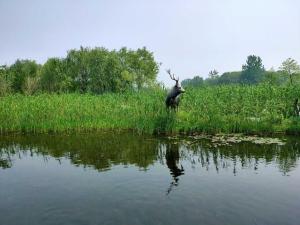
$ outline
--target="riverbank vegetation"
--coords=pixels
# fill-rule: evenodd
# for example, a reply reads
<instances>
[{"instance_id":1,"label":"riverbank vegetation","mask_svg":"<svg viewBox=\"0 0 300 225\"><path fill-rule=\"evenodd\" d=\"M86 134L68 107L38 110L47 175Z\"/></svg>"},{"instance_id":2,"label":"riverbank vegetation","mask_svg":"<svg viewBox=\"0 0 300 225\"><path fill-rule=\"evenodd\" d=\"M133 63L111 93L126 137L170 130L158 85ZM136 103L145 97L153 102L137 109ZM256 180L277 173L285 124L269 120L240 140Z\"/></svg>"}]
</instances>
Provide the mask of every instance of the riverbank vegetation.
<instances>
[{"instance_id":1,"label":"riverbank vegetation","mask_svg":"<svg viewBox=\"0 0 300 225\"><path fill-rule=\"evenodd\" d=\"M266 85L247 86L235 85L195 88L188 88L184 96L178 112L166 111L164 103L165 91L158 88L145 89L138 92L130 91L123 93L108 93L100 95L84 94L42 94L30 96L20 95L11 95L1 98L0 105L0 129L2 133L13 132L34 132L38 133L87 131L113 129L118 130L131 130L143 133L180 133L191 134L204 132L209 133L217 133L221 132L230 133L300 133L300 118L295 116L293 106L295 96L300 96L300 87L294 86L281 87Z\"/></svg>"},{"instance_id":2,"label":"riverbank vegetation","mask_svg":"<svg viewBox=\"0 0 300 225\"><path fill-rule=\"evenodd\" d=\"M167 91L163 85L157 83L156 78L160 64L155 61L153 53L144 48L133 50L124 48L110 51L104 48L82 48L78 50L70 50L65 58L50 58L42 66L31 60L18 60L10 66L4 65L0 67L0 132L34 132L39 133L85 131L109 129L118 130L132 130L138 132L162 134L163 133L180 133L191 134L204 132L209 133L217 133L221 132L230 133L300 133L299 107L300 91L300 68L296 61L290 58L284 61L278 70L265 70L260 57L252 55L248 57L246 62L241 71L224 73L220 77L216 70L211 71L207 79L196 76L192 79L183 80L182 84L187 91L183 96L178 112L167 111L164 103Z\"/></svg>"}]
</instances>

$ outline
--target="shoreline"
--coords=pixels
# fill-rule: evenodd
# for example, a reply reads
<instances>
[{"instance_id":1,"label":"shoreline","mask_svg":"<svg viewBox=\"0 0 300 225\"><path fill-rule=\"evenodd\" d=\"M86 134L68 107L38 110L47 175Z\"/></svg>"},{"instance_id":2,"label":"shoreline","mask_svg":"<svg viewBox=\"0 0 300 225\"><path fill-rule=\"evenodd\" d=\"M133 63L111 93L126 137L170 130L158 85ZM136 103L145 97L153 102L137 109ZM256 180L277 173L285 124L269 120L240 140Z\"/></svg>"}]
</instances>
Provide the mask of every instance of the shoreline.
<instances>
[{"instance_id":1,"label":"shoreline","mask_svg":"<svg viewBox=\"0 0 300 225\"><path fill-rule=\"evenodd\" d=\"M219 136L223 136L227 137L234 136L246 136L269 137L300 137L300 132L293 133L277 132L270 133L270 132L261 133L263 132L235 133L215 133L195 132L189 133L179 132L157 133L151 133L143 132L132 129L108 129L102 128L100 129L93 129L89 130L85 129L79 130L52 131L41 132L35 131L37 132L29 131L18 131L0 132L0 136L6 136L25 135L23 136L32 135L62 135L60 136L68 135L101 134L109 133L124 134L122 133L137 135L142 136L146 135L147 136L167 138L171 137L181 138L185 138L201 136L205 137L206 136L214 137Z\"/></svg>"},{"instance_id":2,"label":"shoreline","mask_svg":"<svg viewBox=\"0 0 300 225\"><path fill-rule=\"evenodd\" d=\"M111 130L115 132L123 130L141 134L170 135L212 134L223 133L229 134L236 133L267 135L281 134L298 136L300 132L300 116L293 116L293 106L294 98L300 95L300 86L290 89L286 87L276 87L264 85L256 86L221 86L190 89L184 94L178 112L167 111L165 105L166 91L159 89L150 89L137 92L109 93L100 95L82 94L40 94L31 96L19 95L12 95L0 98L0 134L9 133L61 133L90 132Z\"/></svg>"}]
</instances>

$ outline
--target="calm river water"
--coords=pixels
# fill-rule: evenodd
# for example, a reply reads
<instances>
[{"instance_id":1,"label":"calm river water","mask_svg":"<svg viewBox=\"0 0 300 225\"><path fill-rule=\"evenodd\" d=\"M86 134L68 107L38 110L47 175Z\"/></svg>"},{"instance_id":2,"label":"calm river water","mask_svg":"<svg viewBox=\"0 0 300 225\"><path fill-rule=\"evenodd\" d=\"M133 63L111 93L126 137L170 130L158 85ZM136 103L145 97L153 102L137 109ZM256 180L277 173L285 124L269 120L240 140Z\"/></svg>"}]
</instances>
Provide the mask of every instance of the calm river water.
<instances>
[{"instance_id":1,"label":"calm river water","mask_svg":"<svg viewBox=\"0 0 300 225\"><path fill-rule=\"evenodd\" d=\"M0 136L0 225L87 225L124 224L133 225L138 224L169 225L182 224L189 225L198 224L245 225L249 224L272 225L300 225L300 169L299 165L300 143L296 138L287 138L284 145L261 145L244 142L230 146L221 146L215 147L207 140L192 140L157 138L150 136L140 136L127 133L119 134L110 133L65 135Z\"/></svg>"}]
</instances>

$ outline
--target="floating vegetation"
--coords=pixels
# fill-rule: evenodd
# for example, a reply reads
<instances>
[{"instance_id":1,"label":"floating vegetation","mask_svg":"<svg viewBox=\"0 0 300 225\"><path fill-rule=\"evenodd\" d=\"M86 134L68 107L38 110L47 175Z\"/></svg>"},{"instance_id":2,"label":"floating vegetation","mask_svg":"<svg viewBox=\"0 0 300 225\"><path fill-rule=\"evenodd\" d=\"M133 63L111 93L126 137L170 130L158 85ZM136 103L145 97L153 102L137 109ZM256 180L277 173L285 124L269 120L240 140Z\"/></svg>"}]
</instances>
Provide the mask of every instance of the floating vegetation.
<instances>
[{"instance_id":1,"label":"floating vegetation","mask_svg":"<svg viewBox=\"0 0 300 225\"><path fill-rule=\"evenodd\" d=\"M189 145L192 144L196 143L198 141L196 140L201 140L205 139L210 141L214 147L220 146L224 146L228 145L228 146L239 143L244 142L248 142L259 145L269 145L273 144L280 145L285 145L285 141L278 138L264 137L255 136L257 135L249 136L241 134L226 134L208 135L200 134L202 135L190 136L188 137L195 140L197 141L186 141L184 142Z\"/></svg>"}]
</instances>

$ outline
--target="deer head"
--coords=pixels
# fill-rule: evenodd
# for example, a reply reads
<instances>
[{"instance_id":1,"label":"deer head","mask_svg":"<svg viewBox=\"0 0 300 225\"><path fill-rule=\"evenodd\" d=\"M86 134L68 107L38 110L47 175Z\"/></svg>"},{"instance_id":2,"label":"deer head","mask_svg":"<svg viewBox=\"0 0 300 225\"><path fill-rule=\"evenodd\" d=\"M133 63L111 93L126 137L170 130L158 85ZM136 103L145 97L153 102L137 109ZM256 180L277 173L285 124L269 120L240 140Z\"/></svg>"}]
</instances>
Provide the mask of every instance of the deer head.
<instances>
[{"instance_id":1,"label":"deer head","mask_svg":"<svg viewBox=\"0 0 300 225\"><path fill-rule=\"evenodd\" d=\"M176 74L172 74L170 69L169 69L165 71L169 74L170 78L176 82L175 86L173 88L176 93L180 94L185 92L185 91L181 86L179 81L179 77L178 76L176 80L175 75Z\"/></svg>"}]
</instances>

